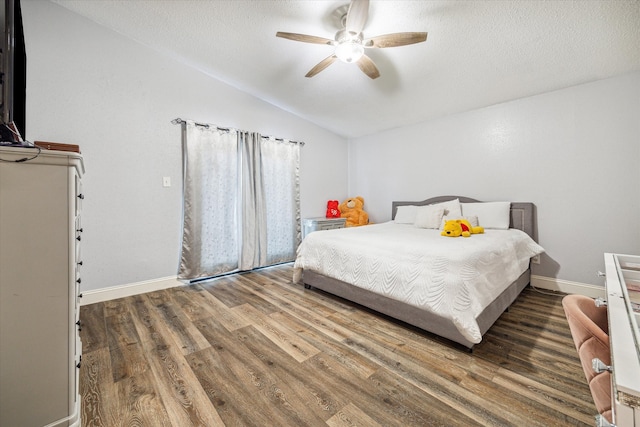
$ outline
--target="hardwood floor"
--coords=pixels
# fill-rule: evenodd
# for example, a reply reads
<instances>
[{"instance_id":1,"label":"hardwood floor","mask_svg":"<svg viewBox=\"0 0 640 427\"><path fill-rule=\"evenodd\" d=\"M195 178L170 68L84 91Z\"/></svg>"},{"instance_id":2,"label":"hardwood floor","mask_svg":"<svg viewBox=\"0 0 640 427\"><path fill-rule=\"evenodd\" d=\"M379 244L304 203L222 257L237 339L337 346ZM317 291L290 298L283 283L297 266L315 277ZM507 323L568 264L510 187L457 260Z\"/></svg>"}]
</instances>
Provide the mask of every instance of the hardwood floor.
<instances>
[{"instance_id":1,"label":"hardwood floor","mask_svg":"<svg viewBox=\"0 0 640 427\"><path fill-rule=\"evenodd\" d=\"M81 307L83 353L80 382L83 426L403 426L552 426L593 425L594 405L565 319L560 296L546 296L527 288L471 353L447 341L316 290L307 290L291 283L292 266L288 264L241 275L229 276L205 283L159 291Z\"/></svg>"}]
</instances>

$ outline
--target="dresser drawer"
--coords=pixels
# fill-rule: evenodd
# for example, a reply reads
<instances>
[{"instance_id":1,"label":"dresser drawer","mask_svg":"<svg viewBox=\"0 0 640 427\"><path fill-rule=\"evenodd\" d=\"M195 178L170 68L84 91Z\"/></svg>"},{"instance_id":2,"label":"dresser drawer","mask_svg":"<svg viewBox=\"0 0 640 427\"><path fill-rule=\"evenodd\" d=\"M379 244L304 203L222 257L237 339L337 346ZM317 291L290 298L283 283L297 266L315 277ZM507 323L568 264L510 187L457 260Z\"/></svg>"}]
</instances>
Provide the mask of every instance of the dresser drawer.
<instances>
[{"instance_id":1,"label":"dresser drawer","mask_svg":"<svg viewBox=\"0 0 640 427\"><path fill-rule=\"evenodd\" d=\"M321 218L309 218L303 219L303 238L310 233L316 231L336 229L345 228L346 218Z\"/></svg>"},{"instance_id":2,"label":"dresser drawer","mask_svg":"<svg viewBox=\"0 0 640 427\"><path fill-rule=\"evenodd\" d=\"M317 230L324 230L335 229L344 228L344 223L341 223L334 222L330 223L324 223L320 224L317 228Z\"/></svg>"},{"instance_id":3,"label":"dresser drawer","mask_svg":"<svg viewBox=\"0 0 640 427\"><path fill-rule=\"evenodd\" d=\"M75 184L74 182L75 194L76 198L75 199L75 214L76 216L80 214L82 210L82 201L84 200L84 196L82 186L82 180L76 173L74 177Z\"/></svg>"}]
</instances>

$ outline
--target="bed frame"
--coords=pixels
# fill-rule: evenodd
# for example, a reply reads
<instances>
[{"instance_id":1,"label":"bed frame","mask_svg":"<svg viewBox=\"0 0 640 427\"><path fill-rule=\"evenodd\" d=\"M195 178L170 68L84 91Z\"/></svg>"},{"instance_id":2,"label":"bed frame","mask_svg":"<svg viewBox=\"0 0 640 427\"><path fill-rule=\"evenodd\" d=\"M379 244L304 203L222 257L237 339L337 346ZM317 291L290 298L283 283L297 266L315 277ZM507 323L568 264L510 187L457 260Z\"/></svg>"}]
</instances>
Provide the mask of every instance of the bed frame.
<instances>
[{"instance_id":1,"label":"bed frame","mask_svg":"<svg viewBox=\"0 0 640 427\"><path fill-rule=\"evenodd\" d=\"M307 289L316 288L329 293L359 304L462 345L471 350L475 344L466 339L458 330L450 319L442 318L435 314L404 303L320 274L311 270L303 270L303 281ZM513 302L530 281L530 269L528 269L496 298L476 319L482 335L491 327L500 316ZM511 211L510 228L520 229L537 241L535 234L535 207L533 203L523 202L511 202ZM459 196L440 196L417 202L399 201L392 202L392 220L395 216L398 206L409 205L416 205L420 206L452 200L457 198L463 203L480 202L471 198Z\"/></svg>"}]
</instances>

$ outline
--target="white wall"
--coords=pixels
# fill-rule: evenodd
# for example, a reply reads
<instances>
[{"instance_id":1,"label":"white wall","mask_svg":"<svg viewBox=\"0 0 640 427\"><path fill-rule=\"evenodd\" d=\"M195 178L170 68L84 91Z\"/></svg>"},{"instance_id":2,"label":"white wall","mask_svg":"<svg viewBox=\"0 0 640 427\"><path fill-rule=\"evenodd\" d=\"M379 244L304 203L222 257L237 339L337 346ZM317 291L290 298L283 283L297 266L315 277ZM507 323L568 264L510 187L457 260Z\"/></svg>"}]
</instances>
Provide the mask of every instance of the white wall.
<instances>
[{"instance_id":1,"label":"white wall","mask_svg":"<svg viewBox=\"0 0 640 427\"><path fill-rule=\"evenodd\" d=\"M323 216L326 200L362 195L373 222L389 220L391 200L415 200L442 194L460 194L484 200L534 201L538 209L539 242L548 250L540 266L534 266L534 274L585 283L602 284L594 272L603 268L602 252L640 253L640 167L640 72L447 117L350 141L348 150L344 139L192 69L171 60L47 1L23 2L28 68L26 138L80 144L86 163L83 256L84 260L83 291L175 275L179 253L181 209L180 127L169 124L173 118L180 117L305 141L301 163L301 203L303 216ZM163 176L170 176L174 185L168 189L161 186Z\"/></svg>"},{"instance_id":2,"label":"white wall","mask_svg":"<svg viewBox=\"0 0 640 427\"><path fill-rule=\"evenodd\" d=\"M595 273L604 269L603 252L640 254L640 73L634 73L485 108L353 140L349 149L349 195L363 195L372 221L379 222L391 219L391 200L420 200L437 195L461 195L487 201L505 200L534 202L537 208L539 242L547 251L540 266L533 266L533 274L557 279L602 286L603 282Z\"/></svg>"},{"instance_id":3,"label":"white wall","mask_svg":"<svg viewBox=\"0 0 640 427\"><path fill-rule=\"evenodd\" d=\"M48 1L29 1L22 4L28 63L26 139L80 144L87 171L84 182L83 247L83 291L176 275L181 235L181 127L169 124L176 117L253 131L306 142L301 154L301 207L303 216L324 215L327 199L347 198L347 140L159 54ZM162 188L162 176L171 176L171 188Z\"/></svg>"}]
</instances>

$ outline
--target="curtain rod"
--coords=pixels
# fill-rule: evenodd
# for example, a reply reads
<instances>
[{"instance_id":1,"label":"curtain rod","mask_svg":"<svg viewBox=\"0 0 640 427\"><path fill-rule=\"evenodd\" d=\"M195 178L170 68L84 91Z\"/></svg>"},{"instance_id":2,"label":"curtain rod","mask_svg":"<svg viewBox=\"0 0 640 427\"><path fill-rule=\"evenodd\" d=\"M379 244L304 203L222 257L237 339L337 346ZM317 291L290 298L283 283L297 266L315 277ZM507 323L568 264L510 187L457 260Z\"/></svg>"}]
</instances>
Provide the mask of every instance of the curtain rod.
<instances>
[{"instance_id":1,"label":"curtain rod","mask_svg":"<svg viewBox=\"0 0 640 427\"><path fill-rule=\"evenodd\" d=\"M271 136L261 136L262 139L273 139L280 142L286 142L303 146L305 145L305 142L300 141L286 140L282 138L279 138Z\"/></svg>"},{"instance_id":2,"label":"curtain rod","mask_svg":"<svg viewBox=\"0 0 640 427\"><path fill-rule=\"evenodd\" d=\"M197 126L204 127L208 129L214 126L218 130L225 132L233 131L237 131L237 129L231 128L225 128L219 127L215 125L204 123L192 122ZM285 139L271 136L261 136L262 139L273 139L277 141L283 142L287 142L304 146L305 144L304 142L298 141L289 140L285 141ZM176 118L170 122L175 125L180 124L186 123L188 121L181 118Z\"/></svg>"},{"instance_id":3,"label":"curtain rod","mask_svg":"<svg viewBox=\"0 0 640 427\"><path fill-rule=\"evenodd\" d=\"M227 132L230 131L235 130L237 129L228 128L224 128L213 125L212 125L205 123L194 122L193 121L194 125L202 127L209 129L210 127L215 126L218 130ZM175 119L170 122L175 125L178 124L187 123L187 120L184 120L180 118Z\"/></svg>"}]
</instances>

